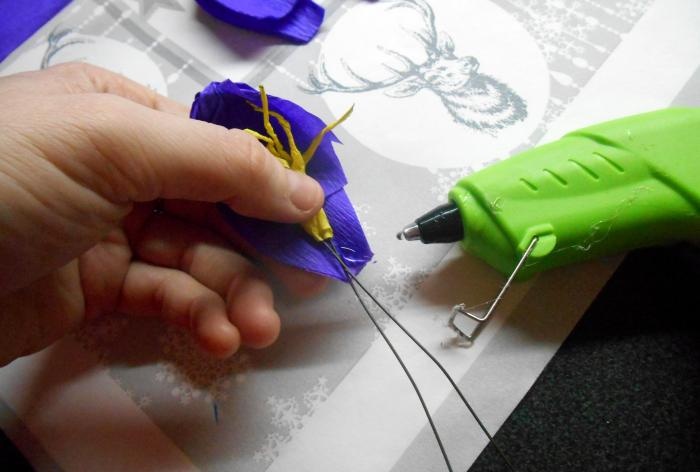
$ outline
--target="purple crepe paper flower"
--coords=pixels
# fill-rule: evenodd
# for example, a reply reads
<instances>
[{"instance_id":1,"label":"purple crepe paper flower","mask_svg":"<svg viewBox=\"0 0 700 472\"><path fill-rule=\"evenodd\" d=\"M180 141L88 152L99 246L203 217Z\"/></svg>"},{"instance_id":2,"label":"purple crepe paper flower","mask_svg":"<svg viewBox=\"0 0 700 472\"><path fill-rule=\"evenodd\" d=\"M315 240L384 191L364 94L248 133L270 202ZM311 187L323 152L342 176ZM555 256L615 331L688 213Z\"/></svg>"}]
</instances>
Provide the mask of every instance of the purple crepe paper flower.
<instances>
[{"instance_id":1,"label":"purple crepe paper flower","mask_svg":"<svg viewBox=\"0 0 700 472\"><path fill-rule=\"evenodd\" d=\"M316 34L324 18L325 10L311 0L195 0L203 9L213 16L232 25L266 34L277 35L296 43L308 43Z\"/></svg>"},{"instance_id":2,"label":"purple crepe paper flower","mask_svg":"<svg viewBox=\"0 0 700 472\"><path fill-rule=\"evenodd\" d=\"M307 174L319 181L326 195L324 209L334 232L332 243L352 273L356 274L370 261L373 256L353 207L344 190L347 180L333 148L332 142L340 142L332 132L327 134L306 168ZM226 206L220 205L227 219L244 239L261 253L283 263L326 276L348 281L346 274L331 252L321 243L314 240L299 225L268 222L238 215ZM253 109L249 103L261 106L260 92L245 84L228 81L213 82L196 96L190 114L191 118L218 124L228 128L249 129L265 134L262 114ZM270 110L280 113L290 122L297 147L302 150L308 148L313 139L325 126L319 118L290 101L268 95ZM271 120L275 131L284 145L288 146L284 132L276 121Z\"/></svg>"}]
</instances>

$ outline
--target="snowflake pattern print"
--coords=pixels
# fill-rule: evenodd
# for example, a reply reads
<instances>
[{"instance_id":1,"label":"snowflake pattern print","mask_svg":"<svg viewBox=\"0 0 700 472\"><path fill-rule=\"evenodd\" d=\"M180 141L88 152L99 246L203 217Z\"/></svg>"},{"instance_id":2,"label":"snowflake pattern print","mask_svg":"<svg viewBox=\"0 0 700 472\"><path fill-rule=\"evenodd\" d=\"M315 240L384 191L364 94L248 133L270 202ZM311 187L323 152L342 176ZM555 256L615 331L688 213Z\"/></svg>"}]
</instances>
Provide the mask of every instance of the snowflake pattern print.
<instances>
[{"instance_id":1,"label":"snowflake pattern print","mask_svg":"<svg viewBox=\"0 0 700 472\"><path fill-rule=\"evenodd\" d=\"M301 401L293 397L282 397L272 396L268 397L266 404L269 409L271 417L270 421L275 430L267 435L262 446L254 455L255 461L269 464L278 456L281 448L287 443L291 441L295 433L303 428L305 421L312 416L316 409L327 399L330 392L325 377L320 377L312 388L303 394Z\"/></svg>"},{"instance_id":2,"label":"snowflake pattern print","mask_svg":"<svg viewBox=\"0 0 700 472\"><path fill-rule=\"evenodd\" d=\"M159 363L154 378L158 382L169 386L171 395L177 398L181 405L185 405L198 400L212 404L224 402L228 399L229 390L237 383L244 383L247 373L251 368L250 356L245 352L239 352L229 359L225 360L216 359L204 352L197 346L190 333L176 327L167 327L159 339L162 350L167 360Z\"/></svg>"}]
</instances>

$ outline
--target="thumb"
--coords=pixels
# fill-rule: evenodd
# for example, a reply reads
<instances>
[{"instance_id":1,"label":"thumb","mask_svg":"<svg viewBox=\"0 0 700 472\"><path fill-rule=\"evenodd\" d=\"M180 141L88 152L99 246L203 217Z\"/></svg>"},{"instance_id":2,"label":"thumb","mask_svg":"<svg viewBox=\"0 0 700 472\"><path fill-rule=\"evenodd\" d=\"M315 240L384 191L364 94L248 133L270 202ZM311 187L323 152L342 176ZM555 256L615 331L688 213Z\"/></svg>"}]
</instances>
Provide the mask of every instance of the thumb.
<instances>
[{"instance_id":1,"label":"thumb","mask_svg":"<svg viewBox=\"0 0 700 472\"><path fill-rule=\"evenodd\" d=\"M213 202L224 201L234 210L242 215L282 222L298 222L307 220L317 212L323 203L323 190L315 180L301 173L286 169L253 137L241 130L228 130L223 127L155 110L120 97L106 94L85 94L74 98L89 110L89 124L82 123L78 126L97 152L98 159L94 159L95 153L82 165L95 168L97 191L114 201L149 201L157 198L178 199Z\"/></svg>"}]
</instances>

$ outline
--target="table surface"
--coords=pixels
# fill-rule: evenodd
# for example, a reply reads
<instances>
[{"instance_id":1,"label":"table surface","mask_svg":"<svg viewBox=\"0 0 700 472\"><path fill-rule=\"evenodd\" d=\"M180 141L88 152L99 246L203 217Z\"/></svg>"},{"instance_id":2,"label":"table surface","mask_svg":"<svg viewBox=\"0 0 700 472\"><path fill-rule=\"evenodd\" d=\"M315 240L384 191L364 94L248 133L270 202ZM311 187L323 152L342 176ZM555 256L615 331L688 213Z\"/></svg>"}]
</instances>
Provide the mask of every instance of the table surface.
<instances>
[{"instance_id":1,"label":"table surface","mask_svg":"<svg viewBox=\"0 0 700 472\"><path fill-rule=\"evenodd\" d=\"M495 437L518 471L553 471L566 470L589 471L616 470L691 471L700 470L700 321L697 315L700 298L697 282L700 277L700 249L689 245L639 250L629 254L526 396ZM0 437L0 463L7 465L2 470L32 470L4 435ZM507 469L490 445L470 470L474 472L502 471Z\"/></svg>"}]
</instances>

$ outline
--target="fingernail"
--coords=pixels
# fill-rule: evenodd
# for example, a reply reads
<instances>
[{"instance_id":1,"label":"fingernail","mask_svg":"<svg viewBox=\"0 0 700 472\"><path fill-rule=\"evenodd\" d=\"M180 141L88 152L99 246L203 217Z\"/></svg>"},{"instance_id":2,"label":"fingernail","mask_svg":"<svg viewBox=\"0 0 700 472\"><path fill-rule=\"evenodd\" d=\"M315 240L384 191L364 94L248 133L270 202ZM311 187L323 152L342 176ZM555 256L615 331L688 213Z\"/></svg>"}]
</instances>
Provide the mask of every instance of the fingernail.
<instances>
[{"instance_id":1,"label":"fingernail","mask_svg":"<svg viewBox=\"0 0 700 472\"><path fill-rule=\"evenodd\" d=\"M286 172L290 189L290 198L292 203L301 211L308 211L318 206L320 197L322 191L319 184L313 179L299 172L290 170Z\"/></svg>"}]
</instances>

